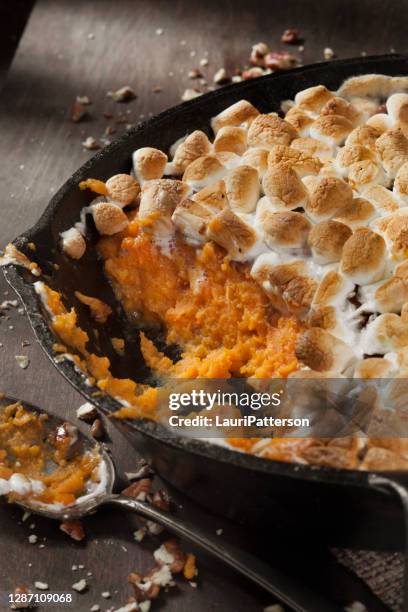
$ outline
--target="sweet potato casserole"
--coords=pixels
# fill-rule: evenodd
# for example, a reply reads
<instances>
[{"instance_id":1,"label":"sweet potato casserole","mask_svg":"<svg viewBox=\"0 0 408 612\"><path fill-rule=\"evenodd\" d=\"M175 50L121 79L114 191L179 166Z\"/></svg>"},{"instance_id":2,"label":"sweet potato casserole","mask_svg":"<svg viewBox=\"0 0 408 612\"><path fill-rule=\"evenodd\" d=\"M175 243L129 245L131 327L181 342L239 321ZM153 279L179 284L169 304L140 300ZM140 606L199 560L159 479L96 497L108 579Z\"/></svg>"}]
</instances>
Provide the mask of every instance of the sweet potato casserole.
<instances>
[{"instance_id":1,"label":"sweet potato casserole","mask_svg":"<svg viewBox=\"0 0 408 612\"><path fill-rule=\"evenodd\" d=\"M140 328L164 329L166 344L180 347L181 358L173 362L141 331L141 349L146 362L159 378L273 378L300 377L390 379L389 389L382 399L387 408L395 408L396 383L406 376L408 360L408 98L408 78L367 75L346 80L336 93L319 84L297 93L293 101L284 101L281 112L260 113L249 101L240 100L212 119L213 139L199 129L182 137L166 153L148 146L134 151L132 173L115 175L105 182L92 177L78 186L96 193L93 201L83 209L79 222L61 234L61 247L68 258L80 259L91 244L87 236L86 218L90 215L100 236L97 247L107 277L130 319ZM229 439L229 445L264 457L362 469L408 468L408 446L403 438L353 437L339 440L295 439ZM99 388L120 401L123 406L115 415L122 418L154 417L157 389L112 376L108 358L88 352L88 335L78 327L75 309L67 310L60 296L40 280L35 284L52 318L52 326L61 343L55 348L64 354L73 350L76 363ZM102 324L110 315L110 308L95 296L75 295L89 307L94 320ZM112 339L117 350L123 350L123 338Z\"/></svg>"}]
</instances>

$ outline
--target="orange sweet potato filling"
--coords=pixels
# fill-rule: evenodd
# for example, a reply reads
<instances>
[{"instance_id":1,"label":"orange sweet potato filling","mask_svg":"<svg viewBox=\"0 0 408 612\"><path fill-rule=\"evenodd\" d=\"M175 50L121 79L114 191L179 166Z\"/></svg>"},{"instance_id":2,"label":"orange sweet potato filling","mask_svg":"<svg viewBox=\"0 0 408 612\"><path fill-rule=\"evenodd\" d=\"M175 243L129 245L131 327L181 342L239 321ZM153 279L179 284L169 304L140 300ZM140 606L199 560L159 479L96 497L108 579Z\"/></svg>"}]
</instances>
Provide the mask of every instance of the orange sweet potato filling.
<instances>
[{"instance_id":1,"label":"orange sweet potato filling","mask_svg":"<svg viewBox=\"0 0 408 612\"><path fill-rule=\"evenodd\" d=\"M89 480L95 478L95 471L99 463L99 456L92 452L68 454L69 449L62 439L51 440L46 425L47 417L27 410L22 404L18 403L6 407L0 411L0 478L8 479L15 473L23 474L27 477L40 481L45 485L44 491L38 495L33 495L37 501L49 504L60 503L67 505L73 503L78 497L86 492L86 485ZM12 492L9 496L10 500L20 499L19 495ZM51 461L55 467L50 473L48 468Z\"/></svg>"},{"instance_id":2,"label":"orange sweet potato filling","mask_svg":"<svg viewBox=\"0 0 408 612\"><path fill-rule=\"evenodd\" d=\"M141 231L135 220L124 234L102 238L99 244L99 251L105 262L106 274L111 281L118 297L128 313L137 312L142 313L145 325L159 325L164 327L167 342L176 344L182 348L182 358L174 364L157 350L147 338L142 337L142 350L147 363L159 373L186 378L200 377L223 378L232 376L243 377L285 377L299 367L294 352L296 339L302 328L300 323L293 317L282 317L272 310L268 299L256 282L250 277L248 265L227 262L223 251L210 242L199 251L178 240L170 258L156 246L148 233Z\"/></svg>"}]
</instances>

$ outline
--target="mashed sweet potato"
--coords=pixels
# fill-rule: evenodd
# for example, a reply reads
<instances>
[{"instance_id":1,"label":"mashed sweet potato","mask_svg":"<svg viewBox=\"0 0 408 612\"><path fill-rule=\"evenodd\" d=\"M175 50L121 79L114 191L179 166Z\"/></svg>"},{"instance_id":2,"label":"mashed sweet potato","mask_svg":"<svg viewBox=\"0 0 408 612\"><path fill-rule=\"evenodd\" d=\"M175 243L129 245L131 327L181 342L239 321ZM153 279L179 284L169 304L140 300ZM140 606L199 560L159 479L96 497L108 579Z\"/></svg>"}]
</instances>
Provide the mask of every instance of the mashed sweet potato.
<instances>
[{"instance_id":1,"label":"mashed sweet potato","mask_svg":"<svg viewBox=\"0 0 408 612\"><path fill-rule=\"evenodd\" d=\"M250 277L248 267L244 264L231 263L225 257L225 252L212 243L208 243L200 250L190 247L180 240L176 241L169 255L156 246L149 233L141 230L135 220L124 234L101 238L98 249L105 263L105 271L128 314L141 313L143 325L164 327L167 342L182 348L182 358L175 364L156 350L152 342L143 336L142 349L147 362L156 372L184 378L201 377L220 378L235 377L285 377L299 367L294 352L296 339L303 326L293 317L280 317L271 307L269 301L257 283Z\"/></svg>"}]
</instances>

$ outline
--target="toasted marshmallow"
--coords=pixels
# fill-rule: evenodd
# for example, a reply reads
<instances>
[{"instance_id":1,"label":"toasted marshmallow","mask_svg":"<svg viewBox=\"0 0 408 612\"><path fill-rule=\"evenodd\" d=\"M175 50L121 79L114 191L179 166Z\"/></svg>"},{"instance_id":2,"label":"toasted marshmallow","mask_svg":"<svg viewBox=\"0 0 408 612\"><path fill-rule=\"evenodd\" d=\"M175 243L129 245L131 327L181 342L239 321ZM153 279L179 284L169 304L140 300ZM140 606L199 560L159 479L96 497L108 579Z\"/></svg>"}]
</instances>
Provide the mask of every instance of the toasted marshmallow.
<instances>
[{"instance_id":1,"label":"toasted marshmallow","mask_svg":"<svg viewBox=\"0 0 408 612\"><path fill-rule=\"evenodd\" d=\"M183 174L189 165L196 160L210 153L211 148L211 144L206 134L199 130L195 130L182 141L177 147L175 151L173 160L171 164L174 173L179 175Z\"/></svg>"},{"instance_id":2,"label":"toasted marshmallow","mask_svg":"<svg viewBox=\"0 0 408 612\"><path fill-rule=\"evenodd\" d=\"M388 96L391 85L391 78L388 76L377 74L368 74L359 76L352 77L343 82L337 93L340 96L347 98L354 96L364 97L385 98Z\"/></svg>"},{"instance_id":3,"label":"toasted marshmallow","mask_svg":"<svg viewBox=\"0 0 408 612\"><path fill-rule=\"evenodd\" d=\"M269 296L278 300L274 305L278 309L284 312L291 312L303 317L310 308L317 287L317 283L314 279L310 277L310 268L304 260L287 260L283 263L279 261L279 257L276 253L272 252L260 256L256 261L251 271L251 275L261 284Z\"/></svg>"},{"instance_id":4,"label":"toasted marshmallow","mask_svg":"<svg viewBox=\"0 0 408 612\"><path fill-rule=\"evenodd\" d=\"M389 95L395 93L407 92L408 90L408 78L405 76L395 76L390 78L390 82Z\"/></svg>"},{"instance_id":5,"label":"toasted marshmallow","mask_svg":"<svg viewBox=\"0 0 408 612\"><path fill-rule=\"evenodd\" d=\"M354 371L354 378L365 379L389 378L393 373L394 367L391 361L383 358L368 358L357 361Z\"/></svg>"},{"instance_id":6,"label":"toasted marshmallow","mask_svg":"<svg viewBox=\"0 0 408 612\"><path fill-rule=\"evenodd\" d=\"M351 229L346 225L340 222L332 220L328 220L317 224L312 227L308 237L308 243L312 252L313 258L316 262L323 265L341 260L343 246L352 233Z\"/></svg>"},{"instance_id":7,"label":"toasted marshmallow","mask_svg":"<svg viewBox=\"0 0 408 612\"><path fill-rule=\"evenodd\" d=\"M225 179L227 197L231 208L237 212L250 213L255 210L259 198L260 190L260 186L258 172L253 168L249 166L241 165L229 172Z\"/></svg>"},{"instance_id":8,"label":"toasted marshmallow","mask_svg":"<svg viewBox=\"0 0 408 612\"><path fill-rule=\"evenodd\" d=\"M370 117L376 113L378 109L378 100L372 99L366 97L352 96L349 100L354 107L361 115L362 121L365 122Z\"/></svg>"},{"instance_id":9,"label":"toasted marshmallow","mask_svg":"<svg viewBox=\"0 0 408 612\"><path fill-rule=\"evenodd\" d=\"M227 151L233 152L240 156L243 154L246 149L247 143L247 132L245 128L233 126L224 126L217 133L217 135L214 141L214 149L216 152Z\"/></svg>"},{"instance_id":10,"label":"toasted marshmallow","mask_svg":"<svg viewBox=\"0 0 408 612\"><path fill-rule=\"evenodd\" d=\"M256 169L260 178L264 176L268 166L268 159L269 151L265 149L257 148L248 148L244 153L241 158L241 163Z\"/></svg>"},{"instance_id":11,"label":"toasted marshmallow","mask_svg":"<svg viewBox=\"0 0 408 612\"><path fill-rule=\"evenodd\" d=\"M393 188L393 193L397 200L403 204L401 205L408 205L408 160L400 167L396 175Z\"/></svg>"},{"instance_id":12,"label":"toasted marshmallow","mask_svg":"<svg viewBox=\"0 0 408 612\"><path fill-rule=\"evenodd\" d=\"M361 120L361 114L357 110L351 103L344 99L340 97L334 96L321 108L320 113L321 116L330 115L339 115L344 117L350 121L354 126L358 124Z\"/></svg>"},{"instance_id":13,"label":"toasted marshmallow","mask_svg":"<svg viewBox=\"0 0 408 612\"><path fill-rule=\"evenodd\" d=\"M332 177L336 178L343 179L346 173L340 169L334 160L325 160L319 174L320 177Z\"/></svg>"},{"instance_id":14,"label":"toasted marshmallow","mask_svg":"<svg viewBox=\"0 0 408 612\"><path fill-rule=\"evenodd\" d=\"M84 254L86 250L86 243L84 238L78 229L74 227L72 227L65 231L60 234L61 238L61 245L62 251L72 259L80 259Z\"/></svg>"},{"instance_id":15,"label":"toasted marshmallow","mask_svg":"<svg viewBox=\"0 0 408 612\"><path fill-rule=\"evenodd\" d=\"M285 116L285 120L292 125L300 136L309 136L310 127L313 122L312 117L307 113L298 107L294 106L287 112Z\"/></svg>"},{"instance_id":16,"label":"toasted marshmallow","mask_svg":"<svg viewBox=\"0 0 408 612\"><path fill-rule=\"evenodd\" d=\"M392 362L396 369L402 369L406 370L408 367L408 346L398 351L387 353L384 356L384 358ZM403 319L402 315L400 319Z\"/></svg>"},{"instance_id":17,"label":"toasted marshmallow","mask_svg":"<svg viewBox=\"0 0 408 612\"><path fill-rule=\"evenodd\" d=\"M405 280L408 280L408 260L406 260L395 267L394 275Z\"/></svg>"},{"instance_id":18,"label":"toasted marshmallow","mask_svg":"<svg viewBox=\"0 0 408 612\"><path fill-rule=\"evenodd\" d=\"M399 169L408 159L408 140L403 133L401 129L398 127L385 131L376 142L376 149L379 156L386 171L392 179L395 177Z\"/></svg>"},{"instance_id":19,"label":"toasted marshmallow","mask_svg":"<svg viewBox=\"0 0 408 612\"><path fill-rule=\"evenodd\" d=\"M375 207L367 199L356 197L345 207L343 209L339 215L335 217L335 221L339 221L354 230L360 227L366 226L373 220L377 213Z\"/></svg>"},{"instance_id":20,"label":"toasted marshmallow","mask_svg":"<svg viewBox=\"0 0 408 612\"><path fill-rule=\"evenodd\" d=\"M321 115L314 122L310 129L310 135L312 138L319 139L330 145L339 145L343 143L348 135L352 130L354 126L347 118L340 115Z\"/></svg>"},{"instance_id":21,"label":"toasted marshmallow","mask_svg":"<svg viewBox=\"0 0 408 612\"><path fill-rule=\"evenodd\" d=\"M101 235L112 235L125 229L129 223L128 218L120 206L110 202L100 202L91 206L91 211L96 228Z\"/></svg>"},{"instance_id":22,"label":"toasted marshmallow","mask_svg":"<svg viewBox=\"0 0 408 612\"><path fill-rule=\"evenodd\" d=\"M322 161L322 162L329 159L333 156L333 146L329 145L326 143L316 139L308 137L301 137L293 140L290 145L292 149L295 149L300 151L306 155L316 157Z\"/></svg>"},{"instance_id":23,"label":"toasted marshmallow","mask_svg":"<svg viewBox=\"0 0 408 612\"><path fill-rule=\"evenodd\" d=\"M226 250L230 258L234 260L242 260L246 258L251 250L255 245L258 239L256 232L242 219L231 210L225 208L212 219L208 224L206 230L206 237L215 242Z\"/></svg>"},{"instance_id":24,"label":"toasted marshmallow","mask_svg":"<svg viewBox=\"0 0 408 612\"><path fill-rule=\"evenodd\" d=\"M251 124L248 131L248 146L269 149L278 144L289 145L292 140L297 137L297 133L291 124L282 119L276 115L269 115L263 114L257 116Z\"/></svg>"},{"instance_id":25,"label":"toasted marshmallow","mask_svg":"<svg viewBox=\"0 0 408 612\"><path fill-rule=\"evenodd\" d=\"M275 252L268 252L260 255L256 258L251 269L251 276L265 288L263 289L267 289L267 283L270 271L277 265L281 263L280 256ZM295 273L298 274L306 273L307 267L304 261L297 260L291 263L296 266Z\"/></svg>"},{"instance_id":26,"label":"toasted marshmallow","mask_svg":"<svg viewBox=\"0 0 408 612\"><path fill-rule=\"evenodd\" d=\"M336 308L333 306L321 306L323 307L314 308L309 311L306 323L310 327L317 327L328 331L337 337L339 335L333 331L338 327L338 318Z\"/></svg>"},{"instance_id":27,"label":"toasted marshmallow","mask_svg":"<svg viewBox=\"0 0 408 612\"><path fill-rule=\"evenodd\" d=\"M342 273L355 283L361 285L365 285L373 283L381 279L385 271L386 259L386 245L384 240L381 236L370 229L363 227L356 230L344 244L343 249L340 268Z\"/></svg>"},{"instance_id":28,"label":"toasted marshmallow","mask_svg":"<svg viewBox=\"0 0 408 612\"><path fill-rule=\"evenodd\" d=\"M302 182L295 171L286 164L279 164L275 165L270 165L262 180L262 184L265 195L272 204L278 209L285 209L290 210L299 207L305 207L308 196L307 191Z\"/></svg>"},{"instance_id":29,"label":"toasted marshmallow","mask_svg":"<svg viewBox=\"0 0 408 612\"><path fill-rule=\"evenodd\" d=\"M317 287L317 283L313 278L306 276L300 276L293 279L283 287L282 298L284 301L289 312L299 316L304 316L309 310ZM271 275L269 279L271 282Z\"/></svg>"},{"instance_id":30,"label":"toasted marshmallow","mask_svg":"<svg viewBox=\"0 0 408 612\"><path fill-rule=\"evenodd\" d=\"M193 161L186 169L183 175L183 181L189 185L195 190L201 189L209 185L213 182L220 180L226 175L227 170L223 164L217 159L215 155L205 155Z\"/></svg>"},{"instance_id":31,"label":"toasted marshmallow","mask_svg":"<svg viewBox=\"0 0 408 612\"><path fill-rule=\"evenodd\" d=\"M259 282L268 294L275 307L282 311L287 311L299 315L304 315L309 309L318 283L307 275L308 270L304 261L299 260L295 260L285 263L276 264L273 256L266 254L258 257L253 266L250 274Z\"/></svg>"},{"instance_id":32,"label":"toasted marshmallow","mask_svg":"<svg viewBox=\"0 0 408 612\"><path fill-rule=\"evenodd\" d=\"M130 204L136 200L136 198L140 192L140 185L133 177L127 174L117 174L108 179L106 183L107 195L117 203L126 206Z\"/></svg>"},{"instance_id":33,"label":"toasted marshmallow","mask_svg":"<svg viewBox=\"0 0 408 612\"><path fill-rule=\"evenodd\" d=\"M241 164L241 158L236 153L228 151L222 151L215 153L216 159L225 167L226 171L232 170L237 167Z\"/></svg>"},{"instance_id":34,"label":"toasted marshmallow","mask_svg":"<svg viewBox=\"0 0 408 612\"><path fill-rule=\"evenodd\" d=\"M366 123L367 126L374 128L378 133L382 134L391 128L391 123L390 119L388 115L384 113L377 113L369 118Z\"/></svg>"},{"instance_id":35,"label":"toasted marshmallow","mask_svg":"<svg viewBox=\"0 0 408 612\"><path fill-rule=\"evenodd\" d=\"M341 214L341 212L352 200L353 196L353 192L350 186L344 181L338 178L332 177L326 177L319 180L312 188L310 192L310 196L305 209L309 217L316 222L328 220L336 215Z\"/></svg>"},{"instance_id":36,"label":"toasted marshmallow","mask_svg":"<svg viewBox=\"0 0 408 612\"><path fill-rule=\"evenodd\" d=\"M347 299L354 291L354 283L334 270L327 272L320 282L313 300L312 307L314 310L328 306L333 306L337 309L343 309Z\"/></svg>"},{"instance_id":37,"label":"toasted marshmallow","mask_svg":"<svg viewBox=\"0 0 408 612\"><path fill-rule=\"evenodd\" d=\"M353 164L365 160L374 160L374 152L367 147L360 145L347 145L347 143L344 147L340 148L336 158L336 165L344 176L347 176L349 167Z\"/></svg>"},{"instance_id":38,"label":"toasted marshmallow","mask_svg":"<svg viewBox=\"0 0 408 612\"><path fill-rule=\"evenodd\" d=\"M364 348L364 352L369 355L378 354L383 355L387 353L397 351L408 346L408 324L402 321L401 317L393 313L386 313L380 315L367 325L363 333L362 342Z\"/></svg>"},{"instance_id":39,"label":"toasted marshmallow","mask_svg":"<svg viewBox=\"0 0 408 612\"><path fill-rule=\"evenodd\" d=\"M311 156L297 149L294 149L288 146L282 145L277 145L272 148L269 154L268 160L268 164L273 165L283 163L294 169L300 177L306 176L310 174L318 174L322 166L322 162L316 157Z\"/></svg>"},{"instance_id":40,"label":"toasted marshmallow","mask_svg":"<svg viewBox=\"0 0 408 612\"><path fill-rule=\"evenodd\" d=\"M386 106L388 114L392 123L399 123L399 122L407 124L408 122L408 94L404 93L395 93L389 97L386 103Z\"/></svg>"},{"instance_id":41,"label":"toasted marshmallow","mask_svg":"<svg viewBox=\"0 0 408 612\"><path fill-rule=\"evenodd\" d=\"M389 183L389 179L380 164L368 159L356 162L348 166L348 181L352 188L360 192L373 185L380 185L387 186Z\"/></svg>"},{"instance_id":42,"label":"toasted marshmallow","mask_svg":"<svg viewBox=\"0 0 408 612\"><path fill-rule=\"evenodd\" d=\"M372 203L378 212L382 214L391 212L397 210L399 207L397 202L390 191L385 187L381 185L372 185L363 190L362 194L365 199Z\"/></svg>"},{"instance_id":43,"label":"toasted marshmallow","mask_svg":"<svg viewBox=\"0 0 408 612\"><path fill-rule=\"evenodd\" d=\"M321 178L320 176L312 175L308 175L302 178L302 182L309 193L316 189L318 185Z\"/></svg>"},{"instance_id":44,"label":"toasted marshmallow","mask_svg":"<svg viewBox=\"0 0 408 612\"><path fill-rule=\"evenodd\" d=\"M308 234L311 228L311 224L303 214L291 211L275 212L271 209L268 201L264 200L259 203L256 212L256 219L255 226L262 236L264 241L270 248L287 249L302 249L306 244Z\"/></svg>"},{"instance_id":45,"label":"toasted marshmallow","mask_svg":"<svg viewBox=\"0 0 408 612\"><path fill-rule=\"evenodd\" d=\"M206 228L208 223L214 216L214 211L204 204L188 198L178 203L171 218L174 224L183 235L188 244L197 245L204 243L206 239Z\"/></svg>"},{"instance_id":46,"label":"toasted marshmallow","mask_svg":"<svg viewBox=\"0 0 408 612\"><path fill-rule=\"evenodd\" d=\"M227 200L225 183L222 179L210 185L195 193L192 197L193 200L205 206L215 215L229 205Z\"/></svg>"},{"instance_id":47,"label":"toasted marshmallow","mask_svg":"<svg viewBox=\"0 0 408 612\"><path fill-rule=\"evenodd\" d=\"M136 178L142 186L144 181L162 178L165 170L168 158L166 154L159 150L151 147L145 147L135 150L132 156L134 173Z\"/></svg>"},{"instance_id":48,"label":"toasted marshmallow","mask_svg":"<svg viewBox=\"0 0 408 612\"><path fill-rule=\"evenodd\" d=\"M298 92L295 97L295 104L302 110L317 114L321 109L334 95L323 85L317 85Z\"/></svg>"},{"instance_id":49,"label":"toasted marshmallow","mask_svg":"<svg viewBox=\"0 0 408 612\"><path fill-rule=\"evenodd\" d=\"M249 102L246 100L240 100L223 111L211 120L211 125L215 135L221 127L228 126L237 126L248 127L255 117L259 116L259 111Z\"/></svg>"},{"instance_id":50,"label":"toasted marshmallow","mask_svg":"<svg viewBox=\"0 0 408 612\"><path fill-rule=\"evenodd\" d=\"M374 219L371 224L372 229L384 237L385 237L385 233L388 225L393 218L395 214L398 214L398 210L397 213L388 214L383 216L380 216Z\"/></svg>"},{"instance_id":51,"label":"toasted marshmallow","mask_svg":"<svg viewBox=\"0 0 408 612\"><path fill-rule=\"evenodd\" d=\"M258 283L263 289L267 295L273 306L277 310L283 312L287 311L286 305L284 301L276 287L272 285L269 279L269 274L280 262L280 256L275 252L271 251L260 255L254 261L250 274ZM306 271L306 267L305 263L301 261L295 262L296 270L294 276Z\"/></svg>"},{"instance_id":52,"label":"toasted marshmallow","mask_svg":"<svg viewBox=\"0 0 408 612\"><path fill-rule=\"evenodd\" d=\"M395 127L399 127L403 133L406 138L408 139L408 123L404 123L400 122L396 124L395 123Z\"/></svg>"},{"instance_id":53,"label":"toasted marshmallow","mask_svg":"<svg viewBox=\"0 0 408 612\"><path fill-rule=\"evenodd\" d=\"M405 303L408 303L408 280L395 275L388 279L377 288L374 295L374 306L373 310L377 312L384 313L390 312L393 313L400 313Z\"/></svg>"},{"instance_id":54,"label":"toasted marshmallow","mask_svg":"<svg viewBox=\"0 0 408 612\"><path fill-rule=\"evenodd\" d=\"M170 179L156 179L144 183L141 196L139 211L139 218L144 219L155 213L161 221L169 221L177 205L188 196L190 189L188 185L182 181Z\"/></svg>"},{"instance_id":55,"label":"toasted marshmallow","mask_svg":"<svg viewBox=\"0 0 408 612\"><path fill-rule=\"evenodd\" d=\"M375 152L375 142L380 136L382 132L371 126L366 124L358 127L353 130L347 137L345 144L347 146L361 146L366 147L371 150Z\"/></svg>"},{"instance_id":56,"label":"toasted marshmallow","mask_svg":"<svg viewBox=\"0 0 408 612\"><path fill-rule=\"evenodd\" d=\"M355 356L349 346L340 339L334 336L330 333L320 328L315 327L307 330L298 338L296 345L296 355L299 360L312 369L322 372L331 370L342 373L352 365L355 360Z\"/></svg>"},{"instance_id":57,"label":"toasted marshmallow","mask_svg":"<svg viewBox=\"0 0 408 612\"><path fill-rule=\"evenodd\" d=\"M316 308L312 307L307 316L306 322L309 327L318 327L329 332L334 336L346 342L350 345L355 345L356 330L351 326L349 321L338 311L336 307L330 305Z\"/></svg>"},{"instance_id":58,"label":"toasted marshmallow","mask_svg":"<svg viewBox=\"0 0 408 612\"><path fill-rule=\"evenodd\" d=\"M404 212L403 208L400 213L396 213L389 218L385 228L385 234L386 238L391 244L392 255L399 259L406 258L408 253L408 211Z\"/></svg>"}]
</instances>

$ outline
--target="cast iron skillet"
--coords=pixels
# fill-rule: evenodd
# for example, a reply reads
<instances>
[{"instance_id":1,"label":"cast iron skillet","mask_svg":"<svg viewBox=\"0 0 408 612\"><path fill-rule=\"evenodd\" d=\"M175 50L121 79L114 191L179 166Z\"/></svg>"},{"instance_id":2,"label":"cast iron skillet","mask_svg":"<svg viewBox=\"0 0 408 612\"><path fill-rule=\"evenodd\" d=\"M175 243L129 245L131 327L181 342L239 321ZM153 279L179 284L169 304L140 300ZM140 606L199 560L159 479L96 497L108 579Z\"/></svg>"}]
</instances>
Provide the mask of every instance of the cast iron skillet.
<instances>
[{"instance_id":1,"label":"cast iron skillet","mask_svg":"<svg viewBox=\"0 0 408 612\"><path fill-rule=\"evenodd\" d=\"M236 520L275 529L304 532L315 529L332 544L365 548L403 548L404 521L403 504L408 505L408 496L403 486L408 480L408 474L395 472L378 476L371 473L286 464L249 456L198 440L179 437L151 421L114 422L151 462L156 470L168 481L211 509ZM249 99L260 111L278 110L283 99L293 98L297 91L321 83L334 90L349 76L374 72L395 75L408 75L408 58L400 56L382 56L360 59L342 60L302 67L285 74L268 76L223 88L166 111L137 127L98 153L78 170L58 191L35 226L14 240L14 244L39 264L44 273L44 280L63 294L66 304L75 306L79 313L79 323L90 335L90 350L110 358L114 375L147 381L150 373L140 354L137 330L129 326L102 273L101 267L91 247L80 261L74 261L62 255L58 247L59 233L71 227L79 218L79 211L92 197L78 189L78 182L89 177L105 180L114 174L129 171L132 150L148 145L166 150L176 139L197 128L210 134L210 118L241 98ZM109 397L91 397L93 390L68 360L55 364L53 346L56 337L50 331L46 314L33 288L34 277L22 267L7 265L4 270L6 278L24 302L32 327L40 343L57 368L75 388L108 415L119 406ZM93 332L95 324L74 296L75 289L102 298L114 307L115 315L107 325L99 327L99 339ZM109 338L126 335L126 355L120 358L113 350ZM36 243L35 254L26 245L30 242Z\"/></svg>"}]
</instances>

